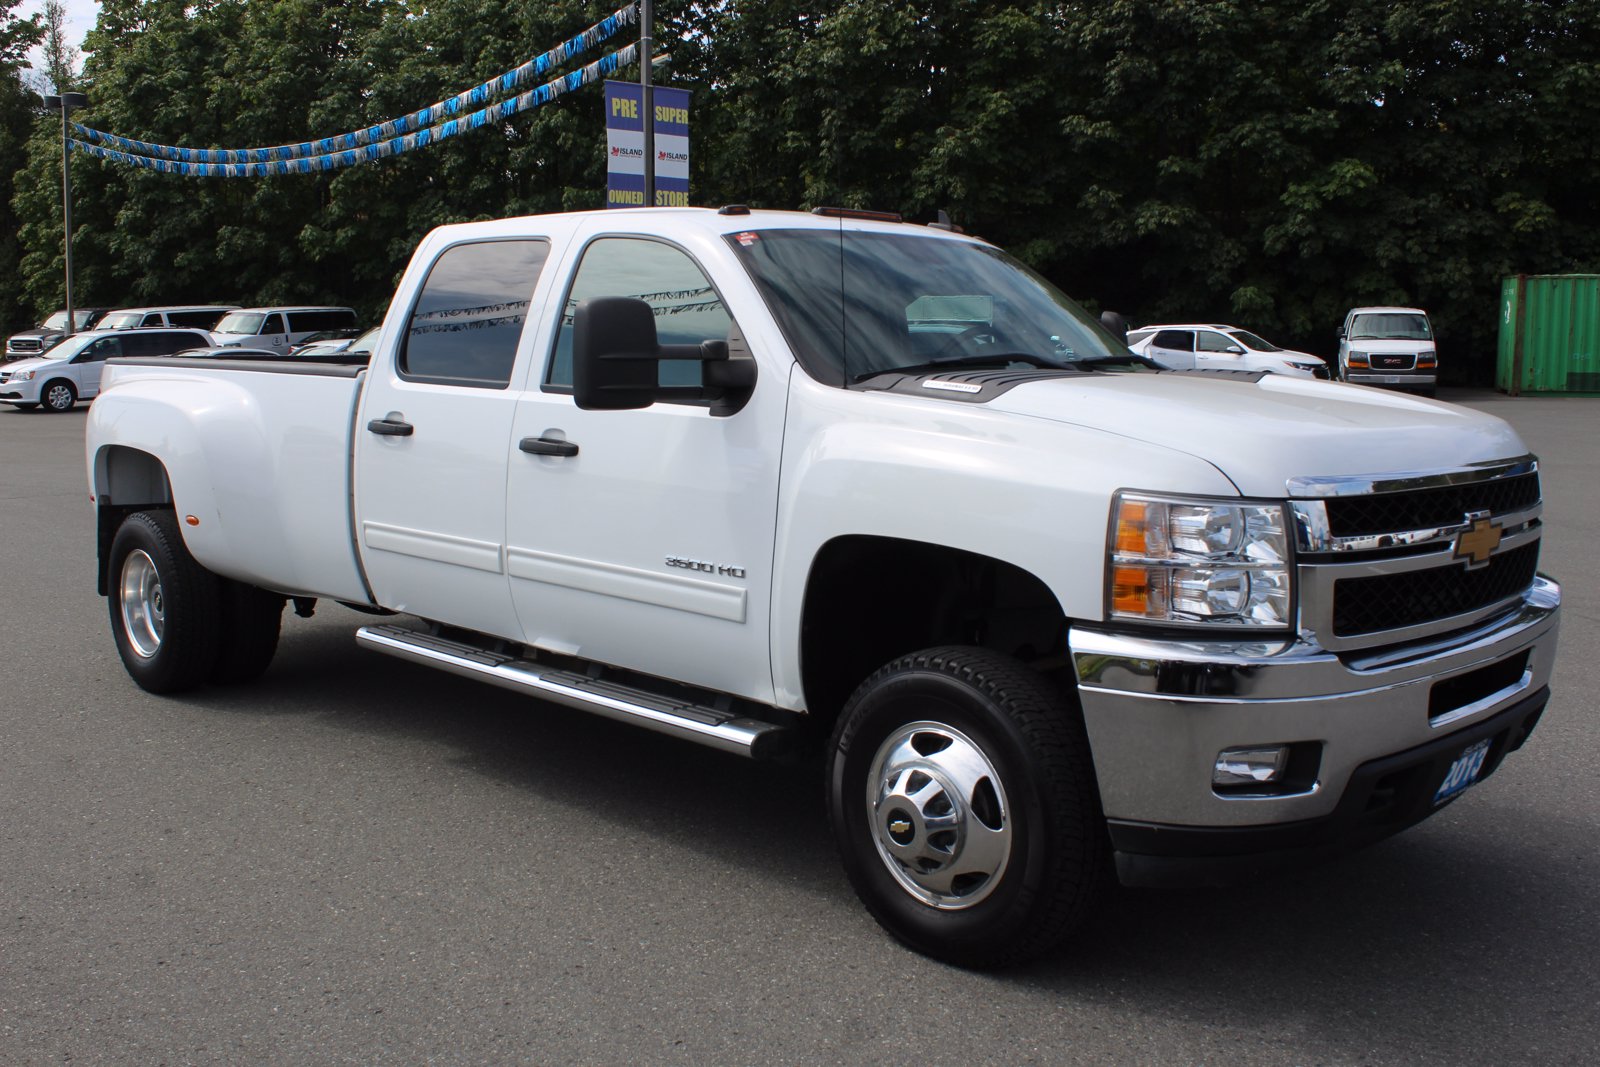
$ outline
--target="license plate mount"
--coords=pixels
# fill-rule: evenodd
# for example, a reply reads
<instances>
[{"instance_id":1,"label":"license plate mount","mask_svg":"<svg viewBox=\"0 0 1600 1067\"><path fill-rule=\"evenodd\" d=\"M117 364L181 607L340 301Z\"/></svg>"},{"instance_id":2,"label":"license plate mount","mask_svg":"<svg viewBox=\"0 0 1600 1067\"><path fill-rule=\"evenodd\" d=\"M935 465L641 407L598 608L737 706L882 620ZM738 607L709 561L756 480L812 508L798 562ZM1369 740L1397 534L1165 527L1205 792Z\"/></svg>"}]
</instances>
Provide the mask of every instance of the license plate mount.
<instances>
[{"instance_id":1,"label":"license plate mount","mask_svg":"<svg viewBox=\"0 0 1600 1067\"><path fill-rule=\"evenodd\" d=\"M1492 740L1486 738L1468 746L1456 757L1434 795L1433 802L1435 806L1453 798L1476 783L1489 753Z\"/></svg>"}]
</instances>

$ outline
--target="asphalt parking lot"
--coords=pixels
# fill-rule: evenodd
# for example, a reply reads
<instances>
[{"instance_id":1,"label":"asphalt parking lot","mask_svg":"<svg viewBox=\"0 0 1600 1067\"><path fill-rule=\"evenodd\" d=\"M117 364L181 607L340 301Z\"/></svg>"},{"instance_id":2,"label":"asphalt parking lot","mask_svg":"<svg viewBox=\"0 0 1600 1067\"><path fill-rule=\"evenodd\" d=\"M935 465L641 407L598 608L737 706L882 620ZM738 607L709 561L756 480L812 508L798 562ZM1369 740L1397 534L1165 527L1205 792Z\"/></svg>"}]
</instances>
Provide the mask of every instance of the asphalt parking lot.
<instances>
[{"instance_id":1,"label":"asphalt parking lot","mask_svg":"<svg viewBox=\"0 0 1600 1067\"><path fill-rule=\"evenodd\" d=\"M1542 568L1562 581L1567 602L1552 702L1535 737L1494 776L1426 824L1337 864L1240 891L1122 893L1065 955L1009 974L969 974L913 955L882 935L854 897L830 850L817 769L754 764L358 650L351 635L363 617L329 604L308 621L287 616L279 657L259 685L165 700L138 691L120 667L94 585L93 521L81 459L85 408L60 417L0 409L0 1034L0 1063L1188 1063L1593 1063L1600 1030L1600 591L1583 546L1600 540L1600 399L1509 399L1479 392L1454 397L1511 421L1543 460L1547 528Z\"/></svg>"}]
</instances>

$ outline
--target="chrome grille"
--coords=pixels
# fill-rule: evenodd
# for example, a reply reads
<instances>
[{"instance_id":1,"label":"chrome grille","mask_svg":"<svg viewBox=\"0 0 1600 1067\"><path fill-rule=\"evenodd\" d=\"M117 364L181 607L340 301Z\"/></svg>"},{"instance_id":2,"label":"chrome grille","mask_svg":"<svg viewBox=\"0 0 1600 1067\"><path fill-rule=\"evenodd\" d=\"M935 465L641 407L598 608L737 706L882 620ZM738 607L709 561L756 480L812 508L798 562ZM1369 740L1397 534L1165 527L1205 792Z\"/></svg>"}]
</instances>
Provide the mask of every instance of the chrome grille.
<instances>
[{"instance_id":1,"label":"chrome grille","mask_svg":"<svg viewBox=\"0 0 1600 1067\"><path fill-rule=\"evenodd\" d=\"M1541 499L1536 461L1527 458L1454 470L1349 478L1295 479L1288 485L1295 522L1301 591L1300 620L1302 629L1313 631L1324 646L1337 651L1419 639L1474 623L1512 604L1534 583L1539 553Z\"/></svg>"}]
</instances>

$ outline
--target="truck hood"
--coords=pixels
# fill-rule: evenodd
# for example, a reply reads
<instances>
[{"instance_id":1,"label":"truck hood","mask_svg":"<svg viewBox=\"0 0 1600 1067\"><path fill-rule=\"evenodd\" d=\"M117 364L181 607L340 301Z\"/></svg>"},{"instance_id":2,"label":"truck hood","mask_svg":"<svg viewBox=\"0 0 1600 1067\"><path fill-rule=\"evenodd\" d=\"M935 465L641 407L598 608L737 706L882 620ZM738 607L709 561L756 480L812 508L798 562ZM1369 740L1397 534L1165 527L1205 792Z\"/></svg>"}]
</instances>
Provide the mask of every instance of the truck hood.
<instances>
[{"instance_id":1,"label":"truck hood","mask_svg":"<svg viewBox=\"0 0 1600 1067\"><path fill-rule=\"evenodd\" d=\"M1017 386L988 402L991 409L1072 424L1171 448L1211 462L1248 497L1283 498L1290 478L1412 472L1449 468L1525 455L1529 450L1505 421L1467 408L1361 386L1276 375L1251 382L1193 373L1087 375L1039 380ZM1182 486L1128 486L1155 491L1182 490Z\"/></svg>"}]
</instances>

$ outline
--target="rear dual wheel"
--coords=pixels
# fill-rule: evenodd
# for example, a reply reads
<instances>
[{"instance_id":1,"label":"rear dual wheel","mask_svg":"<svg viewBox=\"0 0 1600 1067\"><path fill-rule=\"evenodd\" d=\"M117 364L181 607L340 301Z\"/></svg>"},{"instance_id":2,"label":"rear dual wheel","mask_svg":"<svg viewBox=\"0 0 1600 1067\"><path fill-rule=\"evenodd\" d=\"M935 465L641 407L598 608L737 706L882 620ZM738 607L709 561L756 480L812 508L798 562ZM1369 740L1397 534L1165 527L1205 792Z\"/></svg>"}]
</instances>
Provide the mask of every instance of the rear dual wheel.
<instances>
[{"instance_id":1,"label":"rear dual wheel","mask_svg":"<svg viewBox=\"0 0 1600 1067\"><path fill-rule=\"evenodd\" d=\"M108 564L108 606L114 638L125 669L140 687L155 693L174 693L192 689L206 682L229 683L247 681L259 676L269 665L276 648L284 598L219 576L202 567L188 552L171 510L136 512L125 519L113 539Z\"/></svg>"},{"instance_id":2,"label":"rear dual wheel","mask_svg":"<svg viewBox=\"0 0 1600 1067\"><path fill-rule=\"evenodd\" d=\"M920 952L966 967L1011 965L1053 949L1085 918L1108 879L1109 849L1081 715L1066 695L1020 662L980 648L934 648L895 660L863 683L842 712L829 752L829 813L837 846L853 886L874 917L895 937Z\"/></svg>"}]
</instances>

